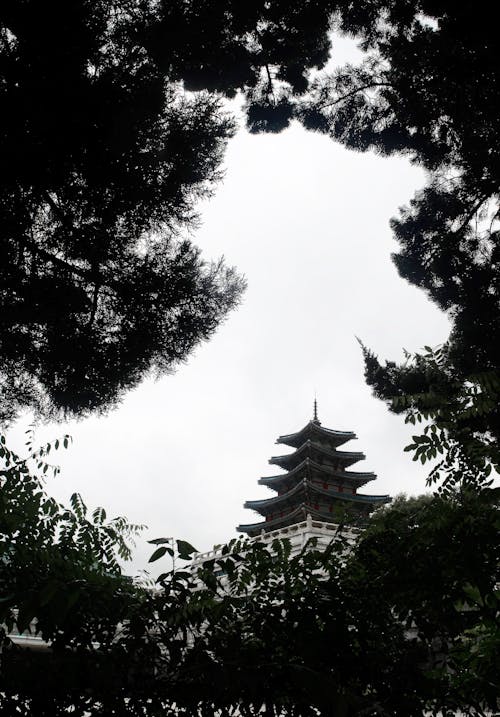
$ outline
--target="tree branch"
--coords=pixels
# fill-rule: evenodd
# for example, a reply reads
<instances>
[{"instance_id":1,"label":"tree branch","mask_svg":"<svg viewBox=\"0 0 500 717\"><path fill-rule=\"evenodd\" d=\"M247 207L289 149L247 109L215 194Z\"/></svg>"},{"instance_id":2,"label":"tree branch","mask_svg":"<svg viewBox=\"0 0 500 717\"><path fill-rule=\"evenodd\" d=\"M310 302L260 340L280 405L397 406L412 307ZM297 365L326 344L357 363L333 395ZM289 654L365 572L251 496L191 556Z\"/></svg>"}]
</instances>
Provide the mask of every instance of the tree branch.
<instances>
[{"instance_id":1,"label":"tree branch","mask_svg":"<svg viewBox=\"0 0 500 717\"><path fill-rule=\"evenodd\" d=\"M266 63L265 67L268 80L268 95L271 94L274 102L276 101L274 93L273 83L268 64Z\"/></svg>"},{"instance_id":2,"label":"tree branch","mask_svg":"<svg viewBox=\"0 0 500 717\"><path fill-rule=\"evenodd\" d=\"M318 106L319 110L334 106L351 97L367 89L370 89L376 87L393 87L393 83L381 82L374 82L369 84L360 86L349 92L341 96L332 102L322 104Z\"/></svg>"},{"instance_id":3,"label":"tree branch","mask_svg":"<svg viewBox=\"0 0 500 717\"><path fill-rule=\"evenodd\" d=\"M460 233L467 225L478 211L480 207L490 196L489 194L481 194L478 199L476 194L476 201L463 220L459 226L454 232L456 234Z\"/></svg>"},{"instance_id":4,"label":"tree branch","mask_svg":"<svg viewBox=\"0 0 500 717\"><path fill-rule=\"evenodd\" d=\"M91 271L74 265L69 262L54 255L48 251L40 247L36 242L25 237L24 242L28 249L48 262L65 270L72 274L79 276L89 282L93 283L97 286L107 285L107 286L120 290L120 283L104 275L98 271Z\"/></svg>"},{"instance_id":5,"label":"tree branch","mask_svg":"<svg viewBox=\"0 0 500 717\"><path fill-rule=\"evenodd\" d=\"M58 216L62 223L67 226L73 230L74 226L71 220L67 216L61 209L51 196L49 192L44 192L44 196L51 208Z\"/></svg>"},{"instance_id":6,"label":"tree branch","mask_svg":"<svg viewBox=\"0 0 500 717\"><path fill-rule=\"evenodd\" d=\"M94 290L93 294L91 311L87 325L87 328L90 329L94 321L97 309L100 285L97 282L94 286Z\"/></svg>"}]
</instances>

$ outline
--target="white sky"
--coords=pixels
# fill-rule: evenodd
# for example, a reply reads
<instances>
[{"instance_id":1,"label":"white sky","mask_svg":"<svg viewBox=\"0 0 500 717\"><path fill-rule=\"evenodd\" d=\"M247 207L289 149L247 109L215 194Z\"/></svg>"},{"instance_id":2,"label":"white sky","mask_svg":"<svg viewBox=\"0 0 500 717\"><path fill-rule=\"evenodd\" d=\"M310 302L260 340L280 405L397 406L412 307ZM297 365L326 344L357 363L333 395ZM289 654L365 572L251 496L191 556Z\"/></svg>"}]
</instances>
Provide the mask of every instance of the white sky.
<instances>
[{"instance_id":1,"label":"white sky","mask_svg":"<svg viewBox=\"0 0 500 717\"><path fill-rule=\"evenodd\" d=\"M364 493L417 494L424 490L427 471L402 452L412 433L401 418L390 414L384 404L375 399L364 382L362 358L356 335L382 358L403 360L402 348L412 351L444 341L448 333L448 320L422 293L399 278L389 254L397 248L387 222L425 181L424 173L406 160L349 152L328 139L295 126L279 135L250 136L243 129L229 145L226 160L226 176L215 197L202 206L203 225L194 238L208 260L223 255L247 277L248 287L242 304L207 344L202 345L174 375L146 382L127 396L120 408L105 417L36 429L38 442L69 432L75 439L71 448L57 456L63 473L47 482L50 491L63 501L78 490L90 506L104 505L109 516L124 514L132 521L150 526L139 541L131 571L145 567L152 548L145 540L169 535L185 539L204 551L235 536L235 525L254 521L254 513L242 508L244 500L271 496L269 489L257 485L258 477L279 472L266 461L285 450L273 444L278 435L299 430L311 417L315 389L318 397L319 417L325 427L355 431L359 439L344 448L364 451L367 459L352 470L374 470L379 479L364 487ZM30 422L27 416L11 432L15 443ZM352 50L347 40L341 46L343 57Z\"/></svg>"}]
</instances>

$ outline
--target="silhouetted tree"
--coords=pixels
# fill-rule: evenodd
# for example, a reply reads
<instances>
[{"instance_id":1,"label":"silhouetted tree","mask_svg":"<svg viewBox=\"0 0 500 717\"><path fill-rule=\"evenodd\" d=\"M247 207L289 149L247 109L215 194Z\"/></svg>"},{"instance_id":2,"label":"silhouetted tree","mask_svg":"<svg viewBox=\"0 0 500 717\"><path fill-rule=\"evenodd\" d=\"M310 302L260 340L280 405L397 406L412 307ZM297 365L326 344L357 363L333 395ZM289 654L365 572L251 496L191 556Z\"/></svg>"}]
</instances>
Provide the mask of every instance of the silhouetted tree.
<instances>
[{"instance_id":1,"label":"silhouetted tree","mask_svg":"<svg viewBox=\"0 0 500 717\"><path fill-rule=\"evenodd\" d=\"M123 0L114 3L79 0L71 3L6 0L0 11L0 94L3 111L0 123L0 249L2 280L0 294L1 418L13 418L19 406L28 405L43 415L84 414L114 405L123 393L149 372L163 373L182 361L197 342L208 337L240 297L244 281L221 263L206 266L198 252L179 232L195 222L195 201L210 194L221 173L219 167L225 145L235 126L220 101L244 87L256 106L273 91L271 75L299 92L307 87L306 73L311 66L324 64L328 56L328 9L315 2L228 4ZM285 126L278 120L272 128Z\"/></svg>"},{"instance_id":2,"label":"silhouetted tree","mask_svg":"<svg viewBox=\"0 0 500 717\"><path fill-rule=\"evenodd\" d=\"M31 450L27 458L15 456L0 437L0 584L2 599L0 603L0 708L5 714L34 715L177 715L250 715L324 716L453 714L458 710L470 715L494 713L498 700L499 593L498 491L458 492L447 497L397 498L392 505L375 512L357 545L348 552L340 530L327 551L315 551L314 541L292 556L289 541L234 541L197 569L187 570L176 559L176 570L161 574L153 590L124 577L119 563L130 555L129 541L139 529L122 518L108 519L102 507L89 514L81 497L75 494L66 508L49 497L35 466L45 475L52 444ZM50 650L30 650L13 644L7 633L16 627L25 630L36 619L36 629L50 644ZM172 555L172 538L157 538L150 562ZM195 549L184 541L177 541L176 557L188 559Z\"/></svg>"},{"instance_id":3,"label":"silhouetted tree","mask_svg":"<svg viewBox=\"0 0 500 717\"><path fill-rule=\"evenodd\" d=\"M240 295L242 282L220 265L206 268L189 242L178 243L178 231L194 222L194 203L214 188L225 143L235 129L221 101L242 91L250 131L280 131L294 119L354 149L406 154L429 171L429 183L392 224L401 248L394 258L401 275L426 291L454 321L446 348L449 372L462 381L477 369L496 371L500 365L498 275L499 93L495 25L484 21L484 13L448 2L377 0L370 2L260 0L254 3L123 0L116 2L37 3L8 1L1 6L0 40L2 114L0 132L2 194L0 199L2 276L0 345L4 414L19 403L35 405L41 413L82 413L112 405L126 388L135 384L148 371L164 371L186 356L197 341L208 336ZM319 72L328 60L331 28L357 37L366 53L362 64L344 66L329 74ZM498 435L498 414L491 411L488 428ZM387 398L392 388L381 389L382 366L377 391Z\"/></svg>"},{"instance_id":4,"label":"silhouetted tree","mask_svg":"<svg viewBox=\"0 0 500 717\"><path fill-rule=\"evenodd\" d=\"M1 197L0 201L2 286L0 293L2 417L11 418L19 405L30 405L42 414L82 414L113 405L125 391L151 371L161 373L182 361L197 342L207 338L239 298L244 282L221 262L207 266L187 239L178 239L179 230L194 223L194 201L208 194L221 173L218 169L225 143L234 127L217 100L206 93L190 96L168 79L135 39L139 23L148 16L148 7L139 3L53 2L42 5L35 2L6 2L2 8L0 90L3 108L0 133Z\"/></svg>"},{"instance_id":5,"label":"silhouetted tree","mask_svg":"<svg viewBox=\"0 0 500 717\"><path fill-rule=\"evenodd\" d=\"M421 410L438 418L439 427L454 433L454 438L471 458L476 451L489 453L493 462L499 464L500 414L497 407L500 382L500 230L499 215L500 157L497 139L499 132L500 77L494 23L485 22L489 7L481 2L472 13L470 7L458 3L394 0L375 0L369 3L340 3L339 28L358 37L366 54L362 64L342 67L329 76L317 78L298 113L307 127L326 133L351 148L364 151L371 149L383 154L405 154L428 171L428 183L391 224L400 248L393 258L401 276L422 289L450 317L453 330L438 355L427 351L397 366L393 361L383 367L372 353L366 352L366 377L376 394L389 402L394 411ZM415 400L405 403L399 398L412 394ZM494 438L496 454L490 448Z\"/></svg>"}]
</instances>

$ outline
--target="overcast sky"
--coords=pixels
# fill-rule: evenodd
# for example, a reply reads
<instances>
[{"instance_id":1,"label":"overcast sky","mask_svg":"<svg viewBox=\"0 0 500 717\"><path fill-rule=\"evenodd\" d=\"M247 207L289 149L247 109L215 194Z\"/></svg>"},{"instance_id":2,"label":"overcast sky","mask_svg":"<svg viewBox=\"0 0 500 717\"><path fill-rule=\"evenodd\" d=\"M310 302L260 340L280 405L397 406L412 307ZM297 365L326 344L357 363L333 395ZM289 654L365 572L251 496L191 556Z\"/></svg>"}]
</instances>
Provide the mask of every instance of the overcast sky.
<instances>
[{"instance_id":1,"label":"overcast sky","mask_svg":"<svg viewBox=\"0 0 500 717\"><path fill-rule=\"evenodd\" d=\"M237 523L253 522L255 514L242 508L245 500L271 496L269 489L257 485L258 477L279 472L266 461L285 450L273 444L278 435L298 430L311 419L315 390L318 398L319 417L325 427L356 432L359 440L346 444L344 449L364 451L367 459L352 470L373 470L379 478L363 488L366 493L417 494L425 490L426 470L402 452L412 433L401 418L390 414L365 385L358 336L382 358L402 360L404 348L410 351L441 343L448 335L448 321L423 293L399 278L389 256L397 248L387 223L425 182L424 172L400 158L389 159L345 150L327 138L293 127L279 135L252 136L241 130L228 147L225 179L214 198L201 206L203 225L194 238L208 260L223 255L247 277L248 288L241 306L233 312L209 343L202 345L174 375L146 382L127 396L120 408L105 417L36 429L39 442L70 432L74 439L73 447L57 456L63 473L47 483L50 491L63 501L78 490L90 506L105 505L109 515L122 515L150 526L139 542L131 572L145 567L151 551L146 539L171 535L191 541L200 551L234 537ZM11 431L16 442L31 420L25 415ZM348 42L342 44L343 57L352 52Z\"/></svg>"}]
</instances>

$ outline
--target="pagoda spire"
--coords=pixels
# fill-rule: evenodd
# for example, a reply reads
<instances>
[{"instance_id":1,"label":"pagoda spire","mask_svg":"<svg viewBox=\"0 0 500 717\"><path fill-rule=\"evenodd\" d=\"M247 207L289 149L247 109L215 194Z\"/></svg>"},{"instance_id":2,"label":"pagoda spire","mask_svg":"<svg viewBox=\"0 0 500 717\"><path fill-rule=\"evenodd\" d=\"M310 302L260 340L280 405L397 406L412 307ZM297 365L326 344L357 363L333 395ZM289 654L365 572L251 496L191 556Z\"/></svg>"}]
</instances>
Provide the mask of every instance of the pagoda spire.
<instances>
[{"instance_id":1,"label":"pagoda spire","mask_svg":"<svg viewBox=\"0 0 500 717\"><path fill-rule=\"evenodd\" d=\"M319 425L321 425L321 423L318 418L317 406L317 402L316 393L315 396L314 401L313 418L313 422Z\"/></svg>"}]
</instances>

